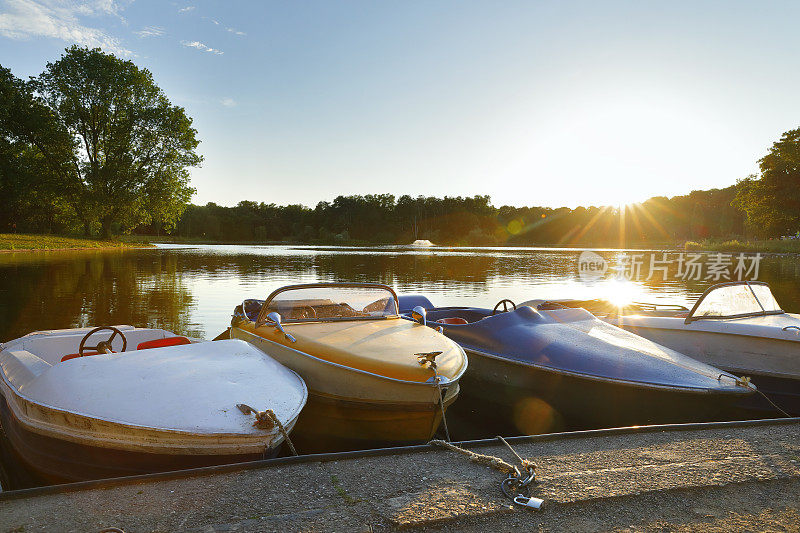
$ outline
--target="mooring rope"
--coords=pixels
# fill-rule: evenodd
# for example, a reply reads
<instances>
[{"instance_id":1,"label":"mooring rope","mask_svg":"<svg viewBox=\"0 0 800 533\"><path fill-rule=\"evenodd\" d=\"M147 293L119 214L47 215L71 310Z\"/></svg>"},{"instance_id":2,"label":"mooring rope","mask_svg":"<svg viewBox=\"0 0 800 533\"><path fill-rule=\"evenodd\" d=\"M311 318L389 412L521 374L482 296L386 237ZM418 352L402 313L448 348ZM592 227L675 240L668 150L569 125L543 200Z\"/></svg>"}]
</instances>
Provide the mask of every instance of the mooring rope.
<instances>
[{"instance_id":1,"label":"mooring rope","mask_svg":"<svg viewBox=\"0 0 800 533\"><path fill-rule=\"evenodd\" d=\"M442 422L446 437L447 442L451 440L445 414L445 410L441 385L441 379L438 375L437 370L437 365L435 358L443 352L439 351L433 351L435 352L416 353L415 355L419 364L424 367L426 366L432 370L434 377L434 381L437 387L440 401L439 403L442 416Z\"/></svg>"},{"instance_id":2,"label":"mooring rope","mask_svg":"<svg viewBox=\"0 0 800 533\"><path fill-rule=\"evenodd\" d=\"M518 474L518 469L514 466L500 458L495 456L480 454L440 439L430 440L428 444L445 448L467 456L470 461L479 464L491 467L499 471L508 475L514 475ZM532 466L532 462L528 462Z\"/></svg>"},{"instance_id":3,"label":"mooring rope","mask_svg":"<svg viewBox=\"0 0 800 533\"><path fill-rule=\"evenodd\" d=\"M792 416L772 401L764 392L760 390L751 383L751 378L747 376L742 377L736 377L736 384L742 386L746 387L758 393L765 399L779 412L785 417L792 418Z\"/></svg>"},{"instance_id":4,"label":"mooring rope","mask_svg":"<svg viewBox=\"0 0 800 533\"><path fill-rule=\"evenodd\" d=\"M442 419L442 423L445 433L447 442L450 442L451 440L445 414L445 410L442 391L440 378L439 377L434 366L433 368L434 378L436 382L439 395L440 403L439 401L441 411Z\"/></svg>"},{"instance_id":5,"label":"mooring rope","mask_svg":"<svg viewBox=\"0 0 800 533\"><path fill-rule=\"evenodd\" d=\"M237 408L245 414L255 414L255 419L253 426L262 429L270 430L276 427L282 435L292 454L296 456L299 455L296 450L292 442L286 429L275 414L270 408L263 411L258 411L246 404L237 404Z\"/></svg>"},{"instance_id":6,"label":"mooring rope","mask_svg":"<svg viewBox=\"0 0 800 533\"><path fill-rule=\"evenodd\" d=\"M501 484L501 489L504 495L510 499L516 504L521 506L539 509L545 501L532 496L525 496L521 491L527 487L536 480L536 466L533 461L522 458L502 436L496 438L507 447L521 463L522 469L514 466L499 457L477 453L443 440L431 440L428 444L442 447L456 452L466 456L471 462L492 467L508 476Z\"/></svg>"}]
</instances>

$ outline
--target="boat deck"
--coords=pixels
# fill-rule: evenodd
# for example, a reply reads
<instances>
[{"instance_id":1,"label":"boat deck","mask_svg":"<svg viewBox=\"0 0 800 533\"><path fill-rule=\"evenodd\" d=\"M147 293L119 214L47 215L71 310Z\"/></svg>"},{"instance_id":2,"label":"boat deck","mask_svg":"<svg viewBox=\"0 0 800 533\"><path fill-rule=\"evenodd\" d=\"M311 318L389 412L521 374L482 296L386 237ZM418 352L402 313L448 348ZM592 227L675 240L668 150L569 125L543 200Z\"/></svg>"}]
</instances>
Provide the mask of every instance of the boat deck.
<instances>
[{"instance_id":1,"label":"boat deck","mask_svg":"<svg viewBox=\"0 0 800 533\"><path fill-rule=\"evenodd\" d=\"M502 474L453 452L424 446L369 455L346 454L284 459L189 472L79 484L69 488L53 487L0 494L0 531L89 531L112 526L132 531L372 531L434 527L446 530L554 530L593 531L631 528L637 530L800 530L800 419L593 431L509 440L520 455L534 459L538 466L538 482L531 493L546 500L541 511L512 506L499 490ZM472 450L513 461L510 452L496 441L466 444Z\"/></svg>"}]
</instances>

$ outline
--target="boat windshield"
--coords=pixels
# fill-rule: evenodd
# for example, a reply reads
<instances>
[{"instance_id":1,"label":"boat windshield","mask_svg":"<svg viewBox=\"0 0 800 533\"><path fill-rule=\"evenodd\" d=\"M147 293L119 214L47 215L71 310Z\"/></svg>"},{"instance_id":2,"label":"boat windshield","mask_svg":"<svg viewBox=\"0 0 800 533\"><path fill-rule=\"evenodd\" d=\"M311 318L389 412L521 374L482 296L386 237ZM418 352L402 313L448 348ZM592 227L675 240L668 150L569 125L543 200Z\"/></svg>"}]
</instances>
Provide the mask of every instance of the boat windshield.
<instances>
[{"instance_id":1,"label":"boat windshield","mask_svg":"<svg viewBox=\"0 0 800 533\"><path fill-rule=\"evenodd\" d=\"M754 316L783 313L768 285L761 283L743 282L721 285L710 288L695 305L687 320L695 320L705 318L725 318Z\"/></svg>"},{"instance_id":2,"label":"boat windshield","mask_svg":"<svg viewBox=\"0 0 800 533\"><path fill-rule=\"evenodd\" d=\"M396 295L389 287L377 285L342 285L334 284L318 285L314 284L285 287L273 293L268 299L262 312L265 317L268 312L278 312L284 321L300 321L358 319L377 319L399 315Z\"/></svg>"}]
</instances>

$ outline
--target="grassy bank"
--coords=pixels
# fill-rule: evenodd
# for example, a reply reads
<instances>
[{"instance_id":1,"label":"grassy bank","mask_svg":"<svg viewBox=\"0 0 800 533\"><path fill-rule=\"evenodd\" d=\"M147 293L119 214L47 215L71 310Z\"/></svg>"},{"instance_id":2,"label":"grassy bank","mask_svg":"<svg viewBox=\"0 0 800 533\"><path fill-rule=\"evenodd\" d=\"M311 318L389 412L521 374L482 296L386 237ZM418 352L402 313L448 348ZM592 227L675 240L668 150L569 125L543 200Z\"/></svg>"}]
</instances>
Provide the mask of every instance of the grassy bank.
<instances>
[{"instance_id":1,"label":"grassy bank","mask_svg":"<svg viewBox=\"0 0 800 533\"><path fill-rule=\"evenodd\" d=\"M169 235L162 235L158 236L152 235L121 235L117 237L129 245L134 246L143 244L157 243L180 244L191 244L196 245L200 244L219 245L274 245L301 244L310 244L297 241L229 241L210 239L198 237L185 237Z\"/></svg>"},{"instance_id":2,"label":"grassy bank","mask_svg":"<svg viewBox=\"0 0 800 533\"><path fill-rule=\"evenodd\" d=\"M54 235L14 234L0 234L0 251L28 251L49 250L127 248L151 246L146 242L128 242L117 240L100 240L66 237Z\"/></svg>"},{"instance_id":3,"label":"grassy bank","mask_svg":"<svg viewBox=\"0 0 800 533\"><path fill-rule=\"evenodd\" d=\"M706 240L699 242L691 241L687 241L684 246L687 251L714 251L736 253L740 253L744 252L751 253L800 253L800 240L779 240L756 241L741 241L737 240L719 241Z\"/></svg>"}]
</instances>

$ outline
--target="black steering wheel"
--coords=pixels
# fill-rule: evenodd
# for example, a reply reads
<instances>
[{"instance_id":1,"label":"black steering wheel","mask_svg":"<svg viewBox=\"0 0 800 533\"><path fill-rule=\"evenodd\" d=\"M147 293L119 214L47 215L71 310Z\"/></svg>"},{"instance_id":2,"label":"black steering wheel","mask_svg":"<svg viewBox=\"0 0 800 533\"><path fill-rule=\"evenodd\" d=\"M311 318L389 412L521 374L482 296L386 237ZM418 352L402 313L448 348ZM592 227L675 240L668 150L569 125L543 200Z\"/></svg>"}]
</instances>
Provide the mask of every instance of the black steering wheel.
<instances>
[{"instance_id":1,"label":"black steering wheel","mask_svg":"<svg viewBox=\"0 0 800 533\"><path fill-rule=\"evenodd\" d=\"M87 350L92 350L101 353L114 353L112 349L112 340L119 334L121 337L123 342L122 351L125 352L127 345L127 340L124 334L117 328L109 326L95 328L88 332L81 341L79 347L79 356L85 356L84 351ZM107 340L98 342L98 343L95 347L85 346L86 341L94 334L104 330L108 330L113 332Z\"/></svg>"},{"instance_id":2,"label":"black steering wheel","mask_svg":"<svg viewBox=\"0 0 800 533\"><path fill-rule=\"evenodd\" d=\"M508 304L512 305L514 310L518 309L515 303L509 299L503 299L497 303L493 309L491 317L497 314L500 306L503 305L503 313L508 312Z\"/></svg>"}]
</instances>

